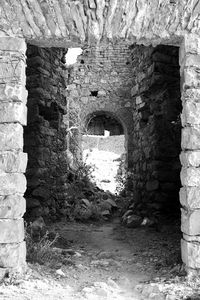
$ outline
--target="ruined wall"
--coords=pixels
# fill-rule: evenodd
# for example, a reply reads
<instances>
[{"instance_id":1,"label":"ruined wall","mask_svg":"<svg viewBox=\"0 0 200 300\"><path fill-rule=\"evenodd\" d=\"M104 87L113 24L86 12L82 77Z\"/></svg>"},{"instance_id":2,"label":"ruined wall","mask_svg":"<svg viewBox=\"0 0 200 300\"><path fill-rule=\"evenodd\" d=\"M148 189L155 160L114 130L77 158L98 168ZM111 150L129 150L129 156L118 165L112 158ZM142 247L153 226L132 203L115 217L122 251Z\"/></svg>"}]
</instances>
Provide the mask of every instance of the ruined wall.
<instances>
[{"instance_id":1,"label":"ruined wall","mask_svg":"<svg viewBox=\"0 0 200 300\"><path fill-rule=\"evenodd\" d=\"M27 54L27 68L26 72L27 76L28 102L28 123L25 129L24 138L25 143L24 148L28 155L28 164L26 173L28 185L26 193L27 207L27 217L34 217L42 215L53 218L59 214L59 208L63 201L65 190L65 185L67 174L67 160L66 127L63 121L63 116L66 112L65 83L65 79L63 75L64 71L62 61L64 50L52 48L48 49L28 45Z\"/></svg>"},{"instance_id":2,"label":"ruined wall","mask_svg":"<svg viewBox=\"0 0 200 300\"><path fill-rule=\"evenodd\" d=\"M123 43L110 43L105 41L104 43L89 48L83 49L83 53L78 58L78 62L72 67L68 67L68 74L69 84L67 88L70 111L74 111L80 124L86 125L95 112L102 112L110 114L120 122L121 122L124 128L124 133L126 137L126 151L130 156L133 149L133 140L132 136L134 130L133 125L132 110L133 106L131 92L132 87L134 86L138 71L137 67L133 68L131 61L131 50L129 46ZM74 114L72 114L72 126L74 121ZM148 54L148 48L145 48ZM141 63L146 63L146 60Z\"/></svg>"},{"instance_id":3,"label":"ruined wall","mask_svg":"<svg viewBox=\"0 0 200 300\"><path fill-rule=\"evenodd\" d=\"M78 57L78 62L75 66L68 69L69 80L68 91L68 98L70 110L74 110L77 114L77 119L82 123L88 120L87 116L91 116L96 112L109 112L120 119L124 127L126 142L126 148L128 160L128 178L127 185L128 189L133 191L138 200L145 203L146 209L151 215L152 209L159 210L164 212L179 211L178 193L180 188L180 163L179 159L180 149L180 114L181 110L180 91L180 81L178 57L178 48L167 46L149 47L134 45L130 47L118 44L105 43L94 48L84 50L82 55Z\"/></svg>"},{"instance_id":4,"label":"ruined wall","mask_svg":"<svg viewBox=\"0 0 200 300\"><path fill-rule=\"evenodd\" d=\"M180 182L179 177L181 165L179 160L181 131L180 117L181 108L180 93L180 81L178 57L178 48L166 46L159 46L154 48L150 57L149 65L141 66L142 68L138 74L138 81L137 88L132 89L133 99L133 104L134 140L135 143L131 158L133 162L133 184L132 189L137 192L138 200L145 203L140 209L144 209L145 213L151 215L152 211L158 210L172 214L179 211L179 196ZM134 58L136 49L132 51L134 64L135 64Z\"/></svg>"}]
</instances>

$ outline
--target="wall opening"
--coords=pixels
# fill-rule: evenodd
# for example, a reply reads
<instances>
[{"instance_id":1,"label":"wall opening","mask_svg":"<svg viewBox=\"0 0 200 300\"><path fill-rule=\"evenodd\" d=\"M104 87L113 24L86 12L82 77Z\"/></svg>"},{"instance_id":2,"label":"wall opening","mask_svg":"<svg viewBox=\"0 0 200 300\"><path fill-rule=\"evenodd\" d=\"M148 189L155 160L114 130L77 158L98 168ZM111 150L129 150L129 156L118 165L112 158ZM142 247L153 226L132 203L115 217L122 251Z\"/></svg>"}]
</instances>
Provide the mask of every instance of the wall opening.
<instances>
[{"instance_id":1,"label":"wall opening","mask_svg":"<svg viewBox=\"0 0 200 300\"><path fill-rule=\"evenodd\" d=\"M86 128L86 133L82 137L82 150L83 160L87 165L91 165L93 169L92 175L94 180L98 187L106 191L109 191L113 193L118 193L122 188L121 183L122 182L118 179L126 176L125 168L126 160L125 137L124 130L122 125L120 121L112 114L105 112L96 112L87 117Z\"/></svg>"}]
</instances>

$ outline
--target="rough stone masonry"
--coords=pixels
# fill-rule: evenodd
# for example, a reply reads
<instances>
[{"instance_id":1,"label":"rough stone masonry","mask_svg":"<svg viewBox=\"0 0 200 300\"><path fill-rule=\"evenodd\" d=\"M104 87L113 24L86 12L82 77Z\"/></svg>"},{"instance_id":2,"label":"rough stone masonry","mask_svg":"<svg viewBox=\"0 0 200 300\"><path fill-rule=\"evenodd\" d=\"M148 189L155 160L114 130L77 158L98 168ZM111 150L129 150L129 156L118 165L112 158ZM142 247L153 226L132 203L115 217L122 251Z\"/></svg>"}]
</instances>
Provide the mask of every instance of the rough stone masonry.
<instances>
[{"instance_id":1,"label":"rough stone masonry","mask_svg":"<svg viewBox=\"0 0 200 300\"><path fill-rule=\"evenodd\" d=\"M188 270L200 270L200 243L199 239L200 231L199 211L200 206L199 193L200 183L199 158L200 142L199 105L200 94L199 90L200 48L200 1L175 0L156 0L152 1L140 0L79 0L75 1L69 0L53 1L23 0L9 1L1 1L0 12L0 52L1 57L0 80L1 98L0 121L0 218L0 266L3 274L8 268L22 270L25 264L25 248L24 239L23 216L25 209L25 202L23 195L26 189L26 180L23 174L25 172L27 157L23 152L23 127L26 123L26 100L27 96L25 72L26 60L25 54L27 42L38 46L59 47L67 48L76 46L83 47L91 47L104 39L114 42L120 41L130 45L136 43L155 46L160 44L180 47L179 57L180 65L182 104L183 108L182 118L181 165L182 163L181 180L183 187L180 192L180 198L182 206L182 229L183 233L182 246L182 258ZM143 105L143 98L136 98L136 105ZM147 120L143 112L143 122ZM159 184L150 184L155 188Z\"/></svg>"}]
</instances>

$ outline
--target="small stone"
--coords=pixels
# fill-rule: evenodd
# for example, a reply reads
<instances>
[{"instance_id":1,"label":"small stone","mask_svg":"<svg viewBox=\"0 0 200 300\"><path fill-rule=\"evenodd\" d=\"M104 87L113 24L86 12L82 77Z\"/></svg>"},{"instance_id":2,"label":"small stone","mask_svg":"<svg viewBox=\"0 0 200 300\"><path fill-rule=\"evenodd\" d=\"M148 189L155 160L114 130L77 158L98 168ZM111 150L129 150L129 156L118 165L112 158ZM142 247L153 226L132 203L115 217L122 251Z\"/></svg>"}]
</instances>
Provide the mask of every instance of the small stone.
<instances>
[{"instance_id":1,"label":"small stone","mask_svg":"<svg viewBox=\"0 0 200 300\"><path fill-rule=\"evenodd\" d=\"M140 226L142 222L142 218L139 216L135 215L131 215L127 217L126 223L127 227L131 228L135 228Z\"/></svg>"},{"instance_id":2,"label":"small stone","mask_svg":"<svg viewBox=\"0 0 200 300\"><path fill-rule=\"evenodd\" d=\"M62 277L66 277L66 275L61 269L57 269L59 270L56 270L56 274Z\"/></svg>"}]
</instances>

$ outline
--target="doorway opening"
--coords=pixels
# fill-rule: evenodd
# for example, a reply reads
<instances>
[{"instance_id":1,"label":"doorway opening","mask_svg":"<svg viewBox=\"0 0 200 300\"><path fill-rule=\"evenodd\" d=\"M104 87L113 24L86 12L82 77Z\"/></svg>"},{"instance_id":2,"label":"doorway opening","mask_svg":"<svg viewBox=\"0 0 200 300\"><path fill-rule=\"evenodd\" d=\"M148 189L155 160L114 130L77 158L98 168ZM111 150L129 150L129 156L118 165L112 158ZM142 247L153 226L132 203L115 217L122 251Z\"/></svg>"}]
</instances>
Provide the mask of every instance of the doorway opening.
<instances>
[{"instance_id":1,"label":"doorway opening","mask_svg":"<svg viewBox=\"0 0 200 300\"><path fill-rule=\"evenodd\" d=\"M84 162L89 165L93 168L92 176L97 186L105 191L108 191L112 193L118 193L121 188L121 183L119 179L126 176L126 155L125 138L124 129L122 124L120 120L113 114L106 112L102 111L91 114L87 117L86 128L86 133L82 137L82 152Z\"/></svg>"}]
</instances>

